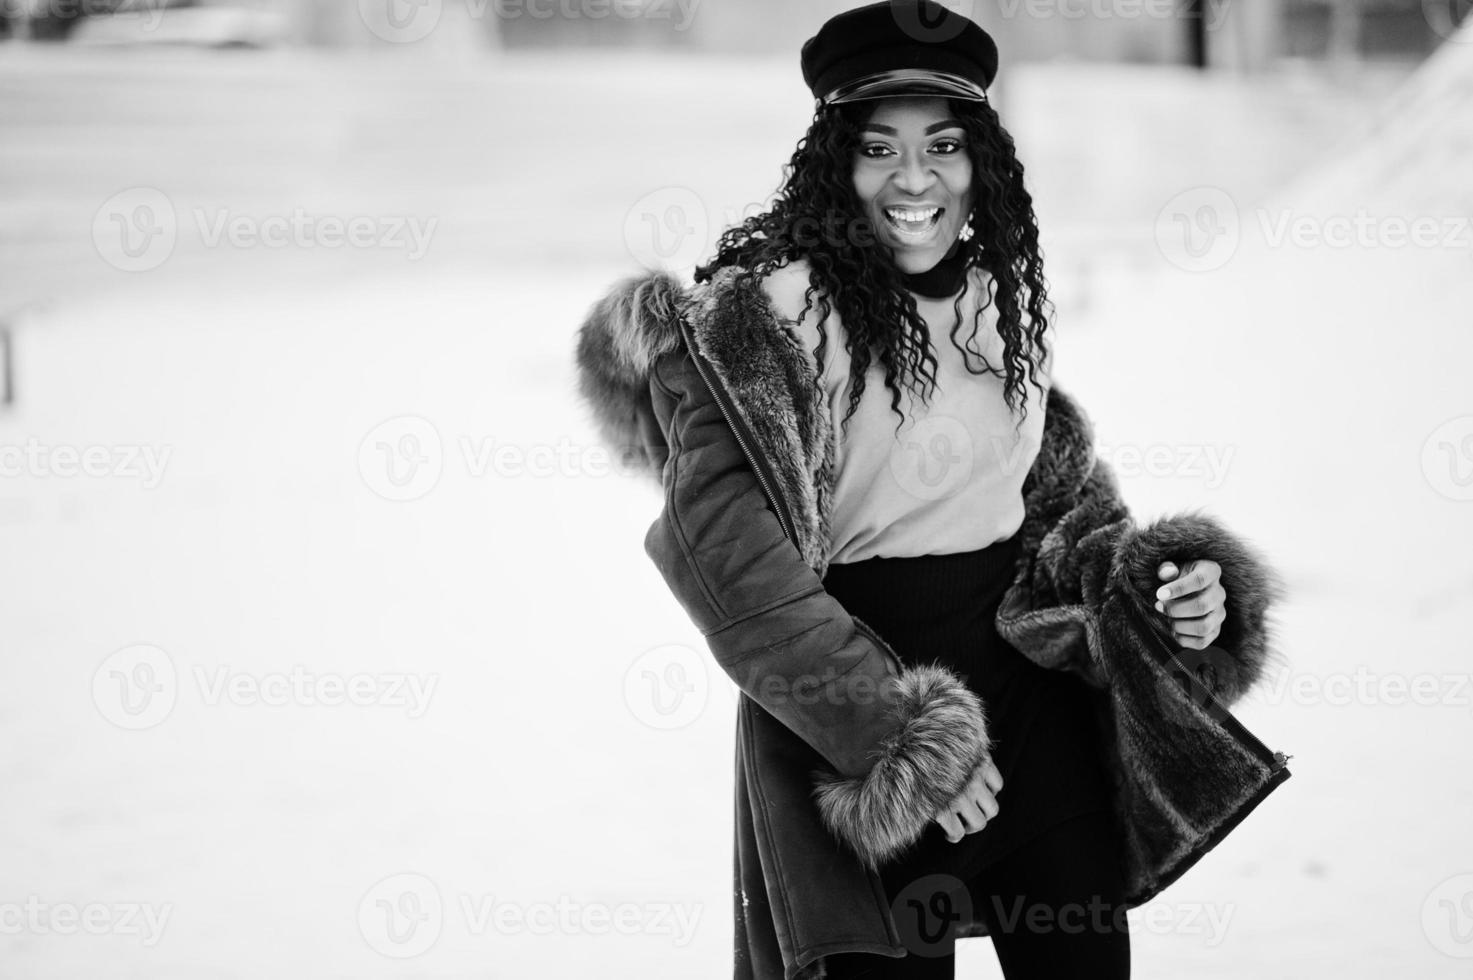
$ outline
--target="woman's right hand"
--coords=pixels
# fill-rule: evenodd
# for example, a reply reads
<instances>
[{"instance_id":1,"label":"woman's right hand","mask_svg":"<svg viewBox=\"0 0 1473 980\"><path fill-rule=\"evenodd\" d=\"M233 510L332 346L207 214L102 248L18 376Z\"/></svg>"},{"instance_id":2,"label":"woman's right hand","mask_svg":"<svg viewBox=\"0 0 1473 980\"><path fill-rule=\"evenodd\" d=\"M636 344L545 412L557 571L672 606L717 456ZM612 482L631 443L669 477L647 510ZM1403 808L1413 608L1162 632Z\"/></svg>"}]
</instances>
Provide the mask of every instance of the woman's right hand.
<instances>
[{"instance_id":1,"label":"woman's right hand","mask_svg":"<svg viewBox=\"0 0 1473 980\"><path fill-rule=\"evenodd\" d=\"M999 811L996 795L1004 785L1001 775L989 754L984 754L983 760L977 767L968 783L953 801L934 815L933 820L943 828L950 843L957 843L966 835L982 830Z\"/></svg>"}]
</instances>

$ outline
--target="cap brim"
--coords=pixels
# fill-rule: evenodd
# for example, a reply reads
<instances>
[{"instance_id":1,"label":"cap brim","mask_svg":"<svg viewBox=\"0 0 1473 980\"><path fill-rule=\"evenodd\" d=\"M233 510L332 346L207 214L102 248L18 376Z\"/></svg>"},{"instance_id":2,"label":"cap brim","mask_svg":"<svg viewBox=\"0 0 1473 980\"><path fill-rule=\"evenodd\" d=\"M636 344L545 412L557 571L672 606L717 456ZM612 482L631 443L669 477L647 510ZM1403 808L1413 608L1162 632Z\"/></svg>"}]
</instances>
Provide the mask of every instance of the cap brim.
<instances>
[{"instance_id":1,"label":"cap brim","mask_svg":"<svg viewBox=\"0 0 1473 980\"><path fill-rule=\"evenodd\" d=\"M871 99L912 95L941 96L983 102L987 101L986 91L970 79L950 73L924 69L901 69L877 73L857 79L833 90L821 100L824 104L843 103Z\"/></svg>"}]
</instances>

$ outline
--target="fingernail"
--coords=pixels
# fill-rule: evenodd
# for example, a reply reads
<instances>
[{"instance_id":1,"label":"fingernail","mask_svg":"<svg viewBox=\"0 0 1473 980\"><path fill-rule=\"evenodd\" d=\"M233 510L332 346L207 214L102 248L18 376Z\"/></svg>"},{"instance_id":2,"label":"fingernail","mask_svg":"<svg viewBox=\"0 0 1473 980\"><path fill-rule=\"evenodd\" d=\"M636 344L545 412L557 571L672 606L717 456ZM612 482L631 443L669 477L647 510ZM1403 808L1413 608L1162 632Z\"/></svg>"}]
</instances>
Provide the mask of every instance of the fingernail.
<instances>
[{"instance_id":1,"label":"fingernail","mask_svg":"<svg viewBox=\"0 0 1473 980\"><path fill-rule=\"evenodd\" d=\"M1169 586L1164 586L1159 588L1156 594L1158 599L1166 599L1171 597L1171 590Z\"/></svg>"},{"instance_id":2,"label":"fingernail","mask_svg":"<svg viewBox=\"0 0 1473 980\"><path fill-rule=\"evenodd\" d=\"M1159 601L1155 603L1155 609L1159 612L1164 612L1164 606L1162 602Z\"/></svg>"}]
</instances>

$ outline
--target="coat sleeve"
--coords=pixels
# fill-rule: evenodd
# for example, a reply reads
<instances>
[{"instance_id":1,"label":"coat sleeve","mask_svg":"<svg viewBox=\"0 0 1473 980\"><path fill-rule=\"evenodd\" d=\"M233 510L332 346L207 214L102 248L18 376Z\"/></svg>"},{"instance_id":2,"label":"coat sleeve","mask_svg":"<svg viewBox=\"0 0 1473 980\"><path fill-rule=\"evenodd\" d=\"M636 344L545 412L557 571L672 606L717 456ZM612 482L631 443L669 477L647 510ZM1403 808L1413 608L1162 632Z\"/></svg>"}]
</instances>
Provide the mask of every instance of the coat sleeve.
<instances>
[{"instance_id":1,"label":"coat sleeve","mask_svg":"<svg viewBox=\"0 0 1473 980\"><path fill-rule=\"evenodd\" d=\"M708 643L711 654L740 690L812 747L832 768L814 773L814 798L826 827L874 869L916 841L938 810L962 790L990 746L981 701L958 676L937 664L904 669L887 643L834 599L785 533L738 441L698 371L691 353L683 348L658 357L651 370L651 396L669 448L662 472L664 508L645 536L645 550Z\"/></svg>"},{"instance_id":2,"label":"coat sleeve","mask_svg":"<svg viewBox=\"0 0 1473 980\"><path fill-rule=\"evenodd\" d=\"M1231 705L1261 679L1272 658L1270 608L1285 595L1282 579L1256 548L1209 515L1196 510L1166 516L1141 526L1130 516L1109 463L1096 457L1082 486L1069 495L1029 477L1038 513L1049 515L1031 552L1024 554L1019 578L1007 594L998 615L999 631L1018 649L1042 665L1074 672L1096 688L1110 685L1123 651L1161 640L1221 704ZM1156 570L1168 560L1180 566L1205 558L1221 565L1227 616L1214 643L1202 650L1182 648L1173 636L1168 616L1154 609L1154 592L1162 583Z\"/></svg>"},{"instance_id":3,"label":"coat sleeve","mask_svg":"<svg viewBox=\"0 0 1473 980\"><path fill-rule=\"evenodd\" d=\"M1270 663L1278 658L1272 644L1272 609L1287 593L1281 576L1256 547L1209 514L1198 510L1165 516L1138 528L1133 522L1122 535L1115 552L1105 626L1123 630L1117 623L1144 621L1175 654L1179 663L1193 672L1217 701L1226 706L1235 703L1264 677ZM1195 560L1214 560L1221 568L1221 583L1226 593L1225 618L1214 641L1202 650L1182 646L1173 635L1169 616L1154 609L1154 593L1163 583L1156 571L1167 561L1181 568Z\"/></svg>"}]
</instances>

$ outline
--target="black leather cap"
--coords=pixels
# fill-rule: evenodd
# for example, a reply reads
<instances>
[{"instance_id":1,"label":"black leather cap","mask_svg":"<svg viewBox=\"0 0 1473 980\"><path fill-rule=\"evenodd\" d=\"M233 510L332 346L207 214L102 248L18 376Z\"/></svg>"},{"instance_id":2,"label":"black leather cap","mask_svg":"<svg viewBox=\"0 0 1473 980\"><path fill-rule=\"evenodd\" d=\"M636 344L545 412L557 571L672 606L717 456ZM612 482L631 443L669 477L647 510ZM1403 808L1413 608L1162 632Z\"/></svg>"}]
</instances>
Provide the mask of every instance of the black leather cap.
<instances>
[{"instance_id":1,"label":"black leather cap","mask_svg":"<svg viewBox=\"0 0 1473 980\"><path fill-rule=\"evenodd\" d=\"M993 38L972 20L931 0L885 0L832 16L801 48L802 76L816 99L825 104L902 95L939 95L986 102L986 90L996 76L999 55Z\"/></svg>"}]
</instances>

